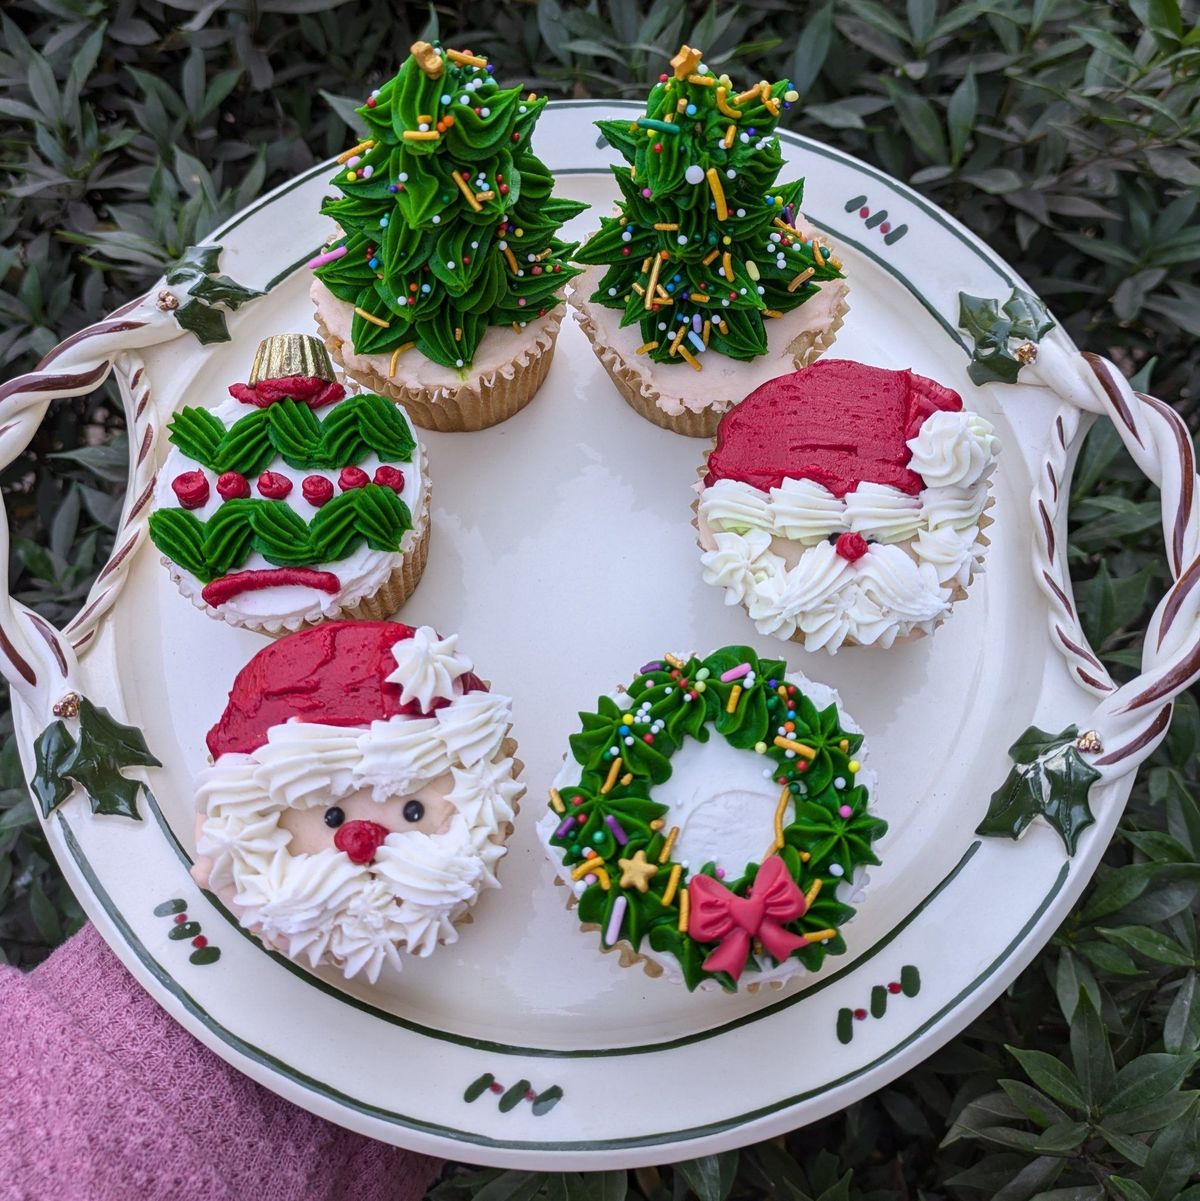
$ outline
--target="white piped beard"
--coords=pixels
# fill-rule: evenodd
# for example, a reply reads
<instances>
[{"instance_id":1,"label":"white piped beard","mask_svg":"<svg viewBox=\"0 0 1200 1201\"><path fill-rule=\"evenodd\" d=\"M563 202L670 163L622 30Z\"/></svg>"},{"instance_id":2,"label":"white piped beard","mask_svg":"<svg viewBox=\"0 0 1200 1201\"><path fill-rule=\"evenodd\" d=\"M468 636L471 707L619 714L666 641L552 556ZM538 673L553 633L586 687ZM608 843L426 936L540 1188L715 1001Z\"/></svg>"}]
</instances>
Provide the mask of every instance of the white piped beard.
<instances>
[{"instance_id":1,"label":"white piped beard","mask_svg":"<svg viewBox=\"0 0 1200 1201\"><path fill-rule=\"evenodd\" d=\"M385 963L400 971L404 952L425 958L439 945L457 940L456 923L484 889L498 887L494 867L506 851L502 841L522 788L513 777L513 759L503 756L450 767L454 784L446 799L456 811L443 832L390 832L369 864L359 865L333 846L314 853L291 853L291 834L279 821L289 807L336 804L338 795L309 793L288 805L278 791L263 792L256 756L227 754L203 774L197 794L202 820L197 849L208 869L204 886L230 899L241 923L271 946L314 967L332 962L348 979L360 974L375 984Z\"/></svg>"}]
</instances>

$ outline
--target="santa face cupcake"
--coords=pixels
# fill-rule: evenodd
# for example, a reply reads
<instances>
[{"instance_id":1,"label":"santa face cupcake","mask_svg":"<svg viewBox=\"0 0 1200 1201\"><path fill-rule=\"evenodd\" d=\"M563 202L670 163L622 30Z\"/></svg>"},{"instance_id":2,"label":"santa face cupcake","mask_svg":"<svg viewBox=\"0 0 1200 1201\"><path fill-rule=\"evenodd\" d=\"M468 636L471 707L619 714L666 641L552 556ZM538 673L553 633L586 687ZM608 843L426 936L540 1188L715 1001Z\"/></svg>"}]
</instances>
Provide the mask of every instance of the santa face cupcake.
<instances>
[{"instance_id":1,"label":"santa face cupcake","mask_svg":"<svg viewBox=\"0 0 1200 1201\"><path fill-rule=\"evenodd\" d=\"M248 382L229 387L230 398L211 410L191 406L177 412L168 427L172 449L158 475L149 532L179 590L196 606L230 624L273 635L337 617L382 618L396 611L417 585L426 561L429 530L429 488L424 455L402 410L388 399L371 394L346 395L319 340L305 335L280 335L261 343Z\"/></svg>"},{"instance_id":2,"label":"santa face cupcake","mask_svg":"<svg viewBox=\"0 0 1200 1201\"><path fill-rule=\"evenodd\" d=\"M457 648L457 636L441 638L431 629L384 622L343 622L288 635L259 652L238 675L223 715L206 736L213 763L197 779L197 860L192 873L201 887L215 892L244 926L269 946L307 965L332 964L348 978L361 974L375 983L385 963L400 971L405 953L424 957L458 937L455 927L485 889L498 887L495 871L521 794L509 731L510 700L489 691Z\"/></svg>"},{"instance_id":3,"label":"santa face cupcake","mask_svg":"<svg viewBox=\"0 0 1200 1201\"><path fill-rule=\"evenodd\" d=\"M339 227L327 250L310 263L317 273L311 291L319 327L332 353L353 378L402 404L417 425L438 430L478 430L508 418L531 400L548 373L560 322L563 284L578 271L569 262L575 245L559 238L560 226L587 206L553 196L553 176L531 150L531 136L546 99L498 85L486 58L418 41L397 76L378 89L358 112L368 131L368 138L342 155L331 183L343 194L321 208Z\"/></svg>"},{"instance_id":4,"label":"santa face cupcake","mask_svg":"<svg viewBox=\"0 0 1200 1201\"><path fill-rule=\"evenodd\" d=\"M699 492L697 519L704 580L725 589L727 604L742 603L760 632L833 653L844 645L890 645L933 630L965 594L986 550L990 479L1000 447L987 420L965 410L957 393L910 371L891 371L842 360L826 360L758 388L722 420Z\"/></svg>"},{"instance_id":5,"label":"santa face cupcake","mask_svg":"<svg viewBox=\"0 0 1200 1201\"><path fill-rule=\"evenodd\" d=\"M862 896L867 868L879 862L872 845L887 829L874 812L875 775L865 766L865 740L833 689L788 671L786 662L761 658L748 646L729 646L703 657L667 655L643 665L627 688L599 699L595 711L585 713L550 793L550 807L538 824L539 835L583 928L599 932L601 950L618 950L623 967L642 961L646 971L698 988L753 989L819 969L828 955L844 954L849 945L844 930Z\"/></svg>"}]
</instances>

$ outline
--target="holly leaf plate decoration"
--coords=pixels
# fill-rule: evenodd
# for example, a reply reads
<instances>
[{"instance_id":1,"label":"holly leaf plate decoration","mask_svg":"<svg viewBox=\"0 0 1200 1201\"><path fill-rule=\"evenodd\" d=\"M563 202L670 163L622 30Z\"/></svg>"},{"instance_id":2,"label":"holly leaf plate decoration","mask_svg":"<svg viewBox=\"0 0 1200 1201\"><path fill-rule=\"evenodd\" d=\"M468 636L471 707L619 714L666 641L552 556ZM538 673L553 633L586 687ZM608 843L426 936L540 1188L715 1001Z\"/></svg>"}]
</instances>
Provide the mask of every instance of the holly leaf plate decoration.
<instances>
[{"instance_id":1,"label":"holly leaf plate decoration","mask_svg":"<svg viewBox=\"0 0 1200 1201\"><path fill-rule=\"evenodd\" d=\"M72 795L76 785L83 788L94 813L123 816L136 820L142 819L136 801L145 784L122 774L124 769L137 766L162 766L150 751L140 730L117 721L104 709L96 707L86 698L71 694L55 708L59 718L46 727L34 743L35 770L29 786L45 817ZM72 735L62 717L79 719L78 737Z\"/></svg>"},{"instance_id":2,"label":"holly leaf plate decoration","mask_svg":"<svg viewBox=\"0 0 1200 1201\"><path fill-rule=\"evenodd\" d=\"M990 382L1016 383L1021 367L1036 359L1038 342L1055 326L1046 307L1034 294L1015 288L1002 306L995 298L976 297L961 291L958 325L971 336L974 342L968 374L973 383L978 385ZM1013 341L1019 344L1010 348Z\"/></svg>"},{"instance_id":3,"label":"holly leaf plate decoration","mask_svg":"<svg viewBox=\"0 0 1200 1201\"><path fill-rule=\"evenodd\" d=\"M1069 855L1074 855L1081 832L1096 821L1087 800L1091 786L1102 774L1084 760L1078 748L1079 731L1072 725L1057 735L1030 726L1008 751L1015 765L1000 788L992 795L987 815L976 831L979 835L1018 838L1036 817L1043 817L1061 837Z\"/></svg>"},{"instance_id":4,"label":"holly leaf plate decoration","mask_svg":"<svg viewBox=\"0 0 1200 1201\"><path fill-rule=\"evenodd\" d=\"M189 299L182 303L175 292L164 290L158 296L158 306L165 311L172 311L179 325L196 336L202 344L230 341L230 336L223 309L233 311L250 300L262 295L261 291L241 285L229 277L217 272L222 247L213 245L189 247L181 257L168 265L165 272L166 283L175 287L186 284L185 293Z\"/></svg>"}]
</instances>

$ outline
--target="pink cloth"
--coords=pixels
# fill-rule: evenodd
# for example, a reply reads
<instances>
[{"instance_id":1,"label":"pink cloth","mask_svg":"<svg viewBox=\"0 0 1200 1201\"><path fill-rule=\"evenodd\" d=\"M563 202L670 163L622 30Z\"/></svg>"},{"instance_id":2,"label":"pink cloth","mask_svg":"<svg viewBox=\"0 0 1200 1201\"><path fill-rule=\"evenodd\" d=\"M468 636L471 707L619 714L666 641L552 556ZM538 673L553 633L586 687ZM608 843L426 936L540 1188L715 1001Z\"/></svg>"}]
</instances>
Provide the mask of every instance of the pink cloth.
<instances>
[{"instance_id":1,"label":"pink cloth","mask_svg":"<svg viewBox=\"0 0 1200 1201\"><path fill-rule=\"evenodd\" d=\"M350 1133L286 1102L226 1064L175 1023L125 970L92 926L87 926L29 975L0 967L0 1201L341 1201L415 1201L424 1194L440 1162Z\"/></svg>"}]
</instances>

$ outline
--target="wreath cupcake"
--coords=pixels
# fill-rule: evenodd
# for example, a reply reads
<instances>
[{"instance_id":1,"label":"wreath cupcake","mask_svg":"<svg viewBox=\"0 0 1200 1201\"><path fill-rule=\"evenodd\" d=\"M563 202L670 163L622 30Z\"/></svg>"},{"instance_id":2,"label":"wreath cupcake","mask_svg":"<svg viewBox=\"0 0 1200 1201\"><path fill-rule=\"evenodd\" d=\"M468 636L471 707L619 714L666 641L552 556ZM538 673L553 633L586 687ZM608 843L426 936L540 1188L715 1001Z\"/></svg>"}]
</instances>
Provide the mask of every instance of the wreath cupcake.
<instances>
[{"instance_id":1,"label":"wreath cupcake","mask_svg":"<svg viewBox=\"0 0 1200 1201\"><path fill-rule=\"evenodd\" d=\"M595 712L584 712L538 830L584 929L598 930L603 951L620 947L623 965L643 959L648 973L682 980L688 989L776 984L821 966L826 956L846 951L842 929L852 917L866 867L879 863L872 846L888 827L868 809L875 778L864 766L863 733L843 712L836 691L791 672L782 660L761 659L749 646L726 646L703 658L668 655L644 665L627 688L599 699Z\"/></svg>"},{"instance_id":2,"label":"wreath cupcake","mask_svg":"<svg viewBox=\"0 0 1200 1201\"><path fill-rule=\"evenodd\" d=\"M827 359L761 386L724 417L702 473L696 513L704 581L724 589L726 604L742 604L760 633L835 653L843 644L886 647L933 632L965 594L986 553L990 485L1000 447L989 421L965 408L958 393L914 372L889 370L846 360Z\"/></svg>"},{"instance_id":3,"label":"wreath cupcake","mask_svg":"<svg viewBox=\"0 0 1200 1201\"><path fill-rule=\"evenodd\" d=\"M395 612L417 586L426 562L430 527L428 478L424 455L402 410L391 401L368 392L348 396L318 338L292 333L266 338L259 347L247 382L230 385L229 398L211 410L191 405L176 412L168 426L171 449L157 477L149 534L180 592L195 606L228 624L274 635L338 617L379 619Z\"/></svg>"}]
</instances>

